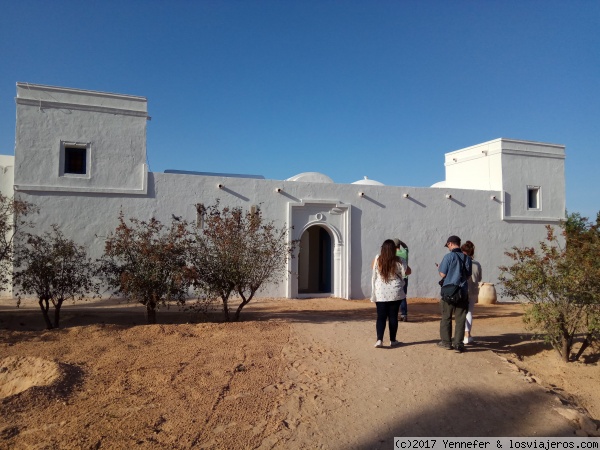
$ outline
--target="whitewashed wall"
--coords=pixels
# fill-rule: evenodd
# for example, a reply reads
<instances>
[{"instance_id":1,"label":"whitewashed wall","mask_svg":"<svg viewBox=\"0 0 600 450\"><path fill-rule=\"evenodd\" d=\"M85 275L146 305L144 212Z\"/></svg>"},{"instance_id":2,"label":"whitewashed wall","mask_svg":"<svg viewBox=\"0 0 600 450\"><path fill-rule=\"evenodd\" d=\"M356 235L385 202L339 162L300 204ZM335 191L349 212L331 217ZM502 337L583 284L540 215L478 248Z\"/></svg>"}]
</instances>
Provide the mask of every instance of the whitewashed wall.
<instances>
[{"instance_id":1,"label":"whitewashed wall","mask_svg":"<svg viewBox=\"0 0 600 450\"><path fill-rule=\"evenodd\" d=\"M504 205L504 220L534 220L545 222L554 218L564 218L566 206L565 194L564 157L564 147L529 143L510 142L508 148L503 150L503 181L505 194ZM527 187L531 186L540 186L541 204L539 210L527 210Z\"/></svg>"},{"instance_id":2,"label":"whitewashed wall","mask_svg":"<svg viewBox=\"0 0 600 450\"><path fill-rule=\"evenodd\" d=\"M370 295L370 265L384 239L398 237L410 247L410 264L413 270L409 283L409 296L437 296L439 275L434 263L440 262L447 250L443 247L449 234L457 234L464 240L471 239L477 247L477 258L482 264L485 281L496 282L498 274L498 266L508 261L502 254L512 246L531 245L543 239L545 231L539 223L508 223L501 220L501 205L490 200L490 194L500 195L496 191L420 188L355 186L344 184L320 184L168 174L150 173L148 195L142 197L99 194L51 193L20 192L20 198L36 203L41 209L38 230L46 229L53 223L59 224L66 234L89 248L90 256L97 257L102 253L104 237L116 227L118 213L122 209L128 217L144 219L155 217L168 224L173 213L190 221L196 221L195 203L211 204L219 199L223 205L241 206L246 208L259 203L265 217L283 224L287 217L288 203L303 200L335 199L339 203L352 205L351 263L351 298L364 298ZM264 295L285 296L285 286L281 285L274 291L266 291ZM285 195L275 193L276 187L283 187ZM366 197L358 197L358 190L365 191ZM218 189L217 183L222 183L226 189ZM451 193L452 199L446 199L445 193ZM405 193L411 194L408 199L401 197Z\"/></svg>"},{"instance_id":3,"label":"whitewashed wall","mask_svg":"<svg viewBox=\"0 0 600 450\"><path fill-rule=\"evenodd\" d=\"M458 187L466 189L493 190L502 190L502 138L491 141L475 145L470 147L445 154L446 186L451 187Z\"/></svg>"},{"instance_id":4,"label":"whitewashed wall","mask_svg":"<svg viewBox=\"0 0 600 450\"><path fill-rule=\"evenodd\" d=\"M19 189L51 191L56 189L77 192L100 192L133 193L145 191L146 163L146 137L147 103L146 98L140 97L18 83L16 100L17 110L15 158L15 183ZM60 169L61 142L90 144L90 173L86 176L71 175L61 176Z\"/></svg>"},{"instance_id":5,"label":"whitewashed wall","mask_svg":"<svg viewBox=\"0 0 600 450\"><path fill-rule=\"evenodd\" d=\"M565 155L565 147L561 145L501 138L445 154L446 179L445 186L457 188L502 191L498 201L503 203L503 220L524 220L550 222L564 218L566 205L564 165ZM528 190L530 186L540 187L541 200L540 209L532 210L527 208Z\"/></svg>"},{"instance_id":6,"label":"whitewashed wall","mask_svg":"<svg viewBox=\"0 0 600 450\"><path fill-rule=\"evenodd\" d=\"M4 196L10 198L13 196L14 172L14 156L6 155L0 155L0 193ZM13 292L12 285L2 286L2 290L0 290L0 296L5 297L11 297ZM12 221L12 217L8 219Z\"/></svg>"},{"instance_id":7,"label":"whitewashed wall","mask_svg":"<svg viewBox=\"0 0 600 450\"><path fill-rule=\"evenodd\" d=\"M58 224L66 235L88 248L91 258L102 255L104 239L116 226L119 212L144 220L154 217L168 224L173 214L194 222L196 218L196 204L210 205L220 200L221 204L246 208L259 205L266 219L294 226L293 237L297 240L308 223L320 223L330 230L339 244L335 249L338 267L335 292L344 297L358 299L370 296L371 264L384 239L398 237L409 245L412 273L409 279L409 297L436 297L439 291L436 265L447 251L443 245L452 233L475 242L477 259L482 263L484 281L496 282L500 265L508 262L503 253L513 246L534 245L545 237L545 223L556 224L564 215L564 147L510 140L514 151L506 152L508 140L498 140L446 154L447 188L425 188L346 184L308 181L284 181L147 172L145 157L146 102L145 98L18 83L17 88L17 130L15 156L15 187L18 197L39 205L41 212L37 220L37 231L48 230L52 224ZM92 162L89 178L77 178L60 176L60 140L70 140L90 143ZM527 184L543 185L543 211L524 211L516 193ZM298 280L291 279L275 287L269 287L261 294L267 296L294 296ZM309 180L327 181L328 177L318 176Z\"/></svg>"},{"instance_id":8,"label":"whitewashed wall","mask_svg":"<svg viewBox=\"0 0 600 450\"><path fill-rule=\"evenodd\" d=\"M6 155L0 155L0 193L7 197L13 197L14 173L14 156Z\"/></svg>"}]
</instances>

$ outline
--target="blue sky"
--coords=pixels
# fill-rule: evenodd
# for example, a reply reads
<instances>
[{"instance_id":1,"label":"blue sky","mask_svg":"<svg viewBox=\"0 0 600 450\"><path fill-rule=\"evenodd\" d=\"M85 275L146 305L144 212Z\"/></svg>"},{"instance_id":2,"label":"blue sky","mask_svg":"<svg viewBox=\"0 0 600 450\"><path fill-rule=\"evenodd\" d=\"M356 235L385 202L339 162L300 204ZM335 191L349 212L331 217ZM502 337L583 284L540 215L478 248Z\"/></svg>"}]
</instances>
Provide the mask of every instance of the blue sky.
<instances>
[{"instance_id":1,"label":"blue sky","mask_svg":"<svg viewBox=\"0 0 600 450\"><path fill-rule=\"evenodd\" d=\"M593 218L600 208L597 198L600 163L600 1L492 1L157 1L153 0L63 1L0 0L0 154L14 153L16 81L146 96L151 117L147 133L148 161L153 172L169 169L255 174L282 180L305 171L323 172L341 184L368 177L390 185L427 186L444 179L444 153L500 137L566 144L567 209Z\"/></svg>"}]
</instances>

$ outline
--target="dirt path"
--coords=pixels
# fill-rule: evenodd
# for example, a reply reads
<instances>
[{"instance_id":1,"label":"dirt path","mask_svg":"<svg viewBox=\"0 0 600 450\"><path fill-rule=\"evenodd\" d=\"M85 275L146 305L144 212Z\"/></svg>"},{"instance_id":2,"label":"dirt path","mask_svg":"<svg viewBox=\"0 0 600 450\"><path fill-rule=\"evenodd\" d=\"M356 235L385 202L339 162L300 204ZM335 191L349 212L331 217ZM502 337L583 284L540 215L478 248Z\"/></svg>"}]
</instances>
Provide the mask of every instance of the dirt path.
<instances>
[{"instance_id":1,"label":"dirt path","mask_svg":"<svg viewBox=\"0 0 600 450\"><path fill-rule=\"evenodd\" d=\"M400 324L399 338L404 344L396 348L374 349L374 308L368 301L317 300L264 300L249 306L240 324L189 323L189 314L159 311L160 325L144 326L141 308L107 303L65 309L63 330L36 331L41 325L40 313L33 308L16 310L0 304L0 361L13 361L18 356L54 361L53 370L63 370L62 383L32 388L0 400L0 448L262 448L288 448L359 449L392 448L394 436L572 436L599 425L585 416L598 417L600 373L597 363L562 365L542 344L525 340L519 305L478 306L474 332L479 342L463 355L437 348L439 329L437 303L426 299L410 302L411 322ZM18 371L14 365L3 373Z\"/></svg>"},{"instance_id":2,"label":"dirt path","mask_svg":"<svg viewBox=\"0 0 600 450\"><path fill-rule=\"evenodd\" d=\"M280 432L282 447L295 448L391 448L395 436L572 436L578 427L557 412L564 407L559 398L498 354L510 355L510 346L522 325L514 318L521 315L517 305L478 308L488 319L480 318L475 326L485 335L463 355L438 348L439 322L435 318L438 306L430 302L412 307L412 321L400 324L399 338L404 344L396 348L375 349L373 313L366 309L357 310L354 317L348 314L325 324L320 320L311 321L302 319L293 321L290 345L284 349L287 357L295 362L286 374L293 386L287 393L288 403L284 404L290 429ZM488 335L484 330L498 329L499 322L508 325L501 334Z\"/></svg>"}]
</instances>

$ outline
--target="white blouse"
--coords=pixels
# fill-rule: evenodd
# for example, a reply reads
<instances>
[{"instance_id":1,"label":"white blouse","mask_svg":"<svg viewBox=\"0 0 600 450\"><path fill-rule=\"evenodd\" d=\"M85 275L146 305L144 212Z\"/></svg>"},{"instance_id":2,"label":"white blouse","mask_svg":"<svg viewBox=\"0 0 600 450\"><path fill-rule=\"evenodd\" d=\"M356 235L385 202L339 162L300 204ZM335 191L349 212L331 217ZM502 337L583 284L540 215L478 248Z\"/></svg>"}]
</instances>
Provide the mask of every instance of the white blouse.
<instances>
[{"instance_id":1,"label":"white blouse","mask_svg":"<svg viewBox=\"0 0 600 450\"><path fill-rule=\"evenodd\" d=\"M385 282L379 271L377 262L378 262L379 255L377 255L373 264L372 279L372 287L371 302L382 302L402 300L406 298L403 288L404 286L404 279L407 268L405 260L401 259L396 265L396 274L397 276L388 282Z\"/></svg>"}]
</instances>

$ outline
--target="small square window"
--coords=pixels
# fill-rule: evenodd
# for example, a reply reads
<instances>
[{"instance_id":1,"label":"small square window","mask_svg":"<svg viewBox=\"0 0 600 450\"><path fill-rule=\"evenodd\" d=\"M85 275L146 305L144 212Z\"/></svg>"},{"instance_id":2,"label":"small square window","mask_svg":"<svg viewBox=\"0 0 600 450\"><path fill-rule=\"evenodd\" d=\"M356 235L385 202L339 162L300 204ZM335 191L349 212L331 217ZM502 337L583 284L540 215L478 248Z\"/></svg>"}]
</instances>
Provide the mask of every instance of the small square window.
<instances>
[{"instance_id":1,"label":"small square window","mask_svg":"<svg viewBox=\"0 0 600 450\"><path fill-rule=\"evenodd\" d=\"M534 186L528 186L527 195L527 208L531 210L538 210L541 208L540 201L540 187Z\"/></svg>"},{"instance_id":2,"label":"small square window","mask_svg":"<svg viewBox=\"0 0 600 450\"><path fill-rule=\"evenodd\" d=\"M60 145L60 155L59 176L73 177L78 178L90 178L91 156L91 143L73 142L74 141L69 142L61 141Z\"/></svg>"},{"instance_id":3,"label":"small square window","mask_svg":"<svg viewBox=\"0 0 600 450\"><path fill-rule=\"evenodd\" d=\"M65 150L64 171L65 174L87 174L87 148L75 147L71 147L65 146Z\"/></svg>"}]
</instances>

